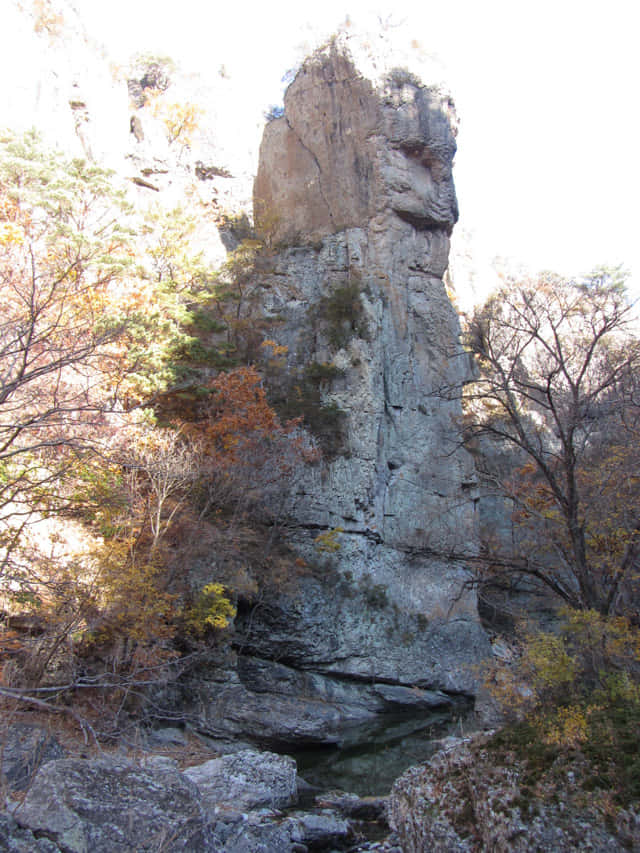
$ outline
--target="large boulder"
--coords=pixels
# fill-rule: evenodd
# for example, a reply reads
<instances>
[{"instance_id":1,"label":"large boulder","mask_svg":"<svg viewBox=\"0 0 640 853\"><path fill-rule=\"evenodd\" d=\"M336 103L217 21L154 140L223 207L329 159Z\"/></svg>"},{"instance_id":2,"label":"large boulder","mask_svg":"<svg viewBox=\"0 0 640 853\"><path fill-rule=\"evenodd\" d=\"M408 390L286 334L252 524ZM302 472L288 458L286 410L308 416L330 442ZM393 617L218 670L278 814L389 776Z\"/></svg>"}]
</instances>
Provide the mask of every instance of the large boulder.
<instances>
[{"instance_id":1,"label":"large boulder","mask_svg":"<svg viewBox=\"0 0 640 853\"><path fill-rule=\"evenodd\" d=\"M495 853L527 853L532 850L583 851L620 851L637 848L640 837L640 818L632 809L608 814L612 804L581 787L579 769L563 762L562 755L543 784L532 785L526 766L513 755L498 761L487 740L481 737L475 740L453 743L435 755L427 764L411 768L395 782L389 800L389 823L397 833L404 853L483 851Z\"/></svg>"},{"instance_id":2,"label":"large boulder","mask_svg":"<svg viewBox=\"0 0 640 853\"><path fill-rule=\"evenodd\" d=\"M17 823L11 816L0 816L0 847L14 853L89 853L129 853L134 850L200 853L286 853L304 849L324 849L338 844L341 848L356 836L355 824L339 811L344 811L352 818L379 818L380 804L371 805L349 796L335 808L328 801L312 812L295 811L286 816L279 810L297 803L296 763L290 757L244 749L179 772L175 761L160 755L147 756L142 766L114 758L58 760L41 769L16 814Z\"/></svg>"},{"instance_id":3,"label":"large boulder","mask_svg":"<svg viewBox=\"0 0 640 853\"><path fill-rule=\"evenodd\" d=\"M15 815L20 824L38 836L44 836L69 853L124 853L130 851L189 851L215 849L211 840L211 829L204 819L196 786L176 770L166 769L154 771L120 759L103 758L98 760L66 759L50 762L39 771Z\"/></svg>"},{"instance_id":4,"label":"large boulder","mask_svg":"<svg viewBox=\"0 0 640 853\"><path fill-rule=\"evenodd\" d=\"M297 798L296 762L287 756L251 750L242 750L235 753L223 756L185 770L184 775L198 787L201 805L212 815L222 810L246 811L260 807L280 808L293 804Z\"/></svg>"}]
</instances>

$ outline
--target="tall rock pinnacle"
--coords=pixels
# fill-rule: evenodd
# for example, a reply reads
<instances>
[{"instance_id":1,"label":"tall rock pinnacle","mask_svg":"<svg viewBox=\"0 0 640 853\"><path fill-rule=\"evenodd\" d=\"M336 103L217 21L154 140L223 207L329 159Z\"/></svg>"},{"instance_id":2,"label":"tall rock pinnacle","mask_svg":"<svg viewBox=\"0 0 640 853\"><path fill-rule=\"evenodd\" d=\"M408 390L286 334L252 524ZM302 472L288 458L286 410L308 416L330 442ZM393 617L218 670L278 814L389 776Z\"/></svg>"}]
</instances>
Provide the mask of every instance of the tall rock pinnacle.
<instances>
[{"instance_id":1,"label":"tall rock pinnacle","mask_svg":"<svg viewBox=\"0 0 640 853\"><path fill-rule=\"evenodd\" d=\"M378 82L364 77L344 46L334 41L305 61L285 95L284 114L266 126L254 190L255 222L271 252L264 271L264 310L273 320L273 337L286 349L290 398L315 385L321 435L327 452L321 464L310 467L298 485L291 514L292 543L314 569L296 603L276 593L247 619L244 649L264 661L271 659L338 679L363 679L458 692L474 692L473 666L489 647L479 623L475 593L465 588L466 570L460 554L473 554L477 543L473 462L459 444L460 401L444 400L437 389L465 382L469 365L460 346L458 319L442 284L457 207L451 169L456 146L454 108L448 96L422 85L407 71L395 69ZM340 546L329 553L318 547L317 537L323 530ZM322 425L322 411L339 415Z\"/></svg>"}]
</instances>

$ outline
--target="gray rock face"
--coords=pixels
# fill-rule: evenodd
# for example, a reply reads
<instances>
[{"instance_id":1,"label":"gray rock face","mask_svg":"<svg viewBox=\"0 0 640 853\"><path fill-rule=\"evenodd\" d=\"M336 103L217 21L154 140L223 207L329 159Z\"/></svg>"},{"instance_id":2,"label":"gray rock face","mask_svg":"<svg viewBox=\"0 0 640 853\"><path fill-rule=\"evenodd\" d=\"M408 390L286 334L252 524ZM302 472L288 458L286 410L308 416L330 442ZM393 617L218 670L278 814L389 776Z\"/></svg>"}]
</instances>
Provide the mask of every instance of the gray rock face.
<instances>
[{"instance_id":1,"label":"gray rock face","mask_svg":"<svg viewBox=\"0 0 640 853\"><path fill-rule=\"evenodd\" d=\"M348 680L307 670L303 671L272 661L248 657L239 659L237 673L229 673L222 682L208 681L205 673L199 683L200 723L202 730L215 737L252 737L264 744L276 743L292 746L304 744L337 744L358 727L371 722L380 714L410 712L423 715L437 709L441 710L451 705L451 698L442 692L385 684Z\"/></svg>"},{"instance_id":2,"label":"gray rock face","mask_svg":"<svg viewBox=\"0 0 640 853\"><path fill-rule=\"evenodd\" d=\"M39 768L48 762L64 757L64 751L56 739L49 732L42 728L25 724L15 723L2 733L2 744L1 759L2 781L12 790L21 791L26 789Z\"/></svg>"},{"instance_id":3,"label":"gray rock face","mask_svg":"<svg viewBox=\"0 0 640 853\"><path fill-rule=\"evenodd\" d=\"M285 96L285 113L266 127L254 191L255 219L272 251L263 268L265 314L273 319L273 338L288 349L282 396L289 403L299 382L315 383L316 430L326 451L324 461L307 469L293 495L290 538L313 571L301 581L299 595L268 594L255 611L238 618L244 652L334 676L456 692L474 692L476 680L472 665L490 651L478 619L475 595L464 588L465 566L450 556L477 549L476 482L472 460L459 446L460 404L440 398L438 388L464 383L469 369L458 340L459 326L442 280L447 265L450 232L458 216L451 170L456 141L451 101L443 94L420 85L406 72L391 72L380 85L364 79L343 49L333 43L306 62ZM318 534L330 531L339 550L319 549Z\"/></svg>"},{"instance_id":4,"label":"gray rock face","mask_svg":"<svg viewBox=\"0 0 640 853\"><path fill-rule=\"evenodd\" d=\"M247 679L241 680L236 673L227 673L222 682L213 680L205 673L198 677L197 693L201 730L216 738L237 738L248 737L268 745L292 745L309 743L334 744L338 742L345 727L371 719L376 710L367 707L365 700L358 703L350 702L344 694L333 691L329 699L326 691L314 690L304 681L307 674L275 663L267 663L268 672L257 676L255 667ZM317 686L319 677L310 676Z\"/></svg>"},{"instance_id":5,"label":"gray rock face","mask_svg":"<svg viewBox=\"0 0 640 853\"><path fill-rule=\"evenodd\" d=\"M6 853L60 853L60 848L50 840L45 838L36 838L30 831L20 828L10 815L0 814L0 849Z\"/></svg>"}]
</instances>

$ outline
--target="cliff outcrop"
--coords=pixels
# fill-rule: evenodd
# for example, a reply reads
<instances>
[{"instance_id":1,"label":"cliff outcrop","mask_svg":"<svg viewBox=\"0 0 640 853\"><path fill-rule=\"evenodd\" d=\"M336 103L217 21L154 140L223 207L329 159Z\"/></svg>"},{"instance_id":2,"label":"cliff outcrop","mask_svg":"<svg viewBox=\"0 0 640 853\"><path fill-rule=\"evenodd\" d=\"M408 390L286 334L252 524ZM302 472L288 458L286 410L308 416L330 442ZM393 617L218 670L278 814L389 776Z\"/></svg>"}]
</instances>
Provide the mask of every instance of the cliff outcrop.
<instances>
[{"instance_id":1,"label":"cliff outcrop","mask_svg":"<svg viewBox=\"0 0 640 853\"><path fill-rule=\"evenodd\" d=\"M224 701L209 690L210 721L235 715L245 726L256 704L278 715L284 740L335 740L341 723L358 721L382 710L411 708L408 688L473 694L476 682L474 666L489 650L479 622L475 594L465 588L466 568L450 556L477 548L476 483L472 460L459 446L459 402L442 400L437 388L463 383L468 366L460 346L458 320L443 285L451 231L458 214L451 170L455 147L455 118L449 96L421 84L406 71L393 71L377 82L364 78L345 46L334 42L307 60L286 93L283 116L270 121L265 130L253 197L259 234L269 248L261 265L263 314L269 322L270 336L287 352L276 382L276 400L295 415L297 402L324 449L324 460L307 468L295 486L286 535L310 568L292 595L268 590L258 605L241 610L236 626L241 636L240 683ZM397 694L380 699L380 688L398 684ZM275 737L270 714L264 734Z\"/></svg>"},{"instance_id":2,"label":"cliff outcrop","mask_svg":"<svg viewBox=\"0 0 640 853\"><path fill-rule=\"evenodd\" d=\"M336 40L305 63L286 93L284 116L271 121L265 129L254 191L256 223L277 243L311 243L349 228L366 226L377 217L392 213L414 225L416 231L442 231L448 236L459 215L451 170L455 149L456 120L452 101L446 93L425 87L406 69L392 69L379 81L367 80L356 68L344 40Z\"/></svg>"}]
</instances>

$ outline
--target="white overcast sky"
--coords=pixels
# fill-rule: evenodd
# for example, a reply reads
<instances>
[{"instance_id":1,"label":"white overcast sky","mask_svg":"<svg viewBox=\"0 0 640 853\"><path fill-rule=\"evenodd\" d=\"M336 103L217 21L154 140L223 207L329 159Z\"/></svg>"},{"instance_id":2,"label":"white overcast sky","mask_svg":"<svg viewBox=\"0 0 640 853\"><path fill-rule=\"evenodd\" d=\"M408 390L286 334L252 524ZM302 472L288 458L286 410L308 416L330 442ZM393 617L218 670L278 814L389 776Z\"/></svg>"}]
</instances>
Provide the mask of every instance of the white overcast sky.
<instances>
[{"instance_id":1,"label":"white overcast sky","mask_svg":"<svg viewBox=\"0 0 640 853\"><path fill-rule=\"evenodd\" d=\"M388 23L398 40L417 40L429 59L425 73L447 81L457 105L460 122L455 172L461 211L460 229L472 233L479 265L498 255L537 269L552 269L566 275L581 275L597 264L623 264L632 272L634 289L640 290L640 246L637 201L640 196L640 112L637 95L640 78L637 17L639 7L634 0L440 0L436 2L396 0L386 7L355 0L321 0L317 3L271 0L261 4L212 0L74 0L82 16L115 56L149 51L171 55L188 68L215 73L222 63L237 78L245 77L249 88L267 104L280 100L282 74L349 16L355 23L375 27L377 18Z\"/></svg>"}]
</instances>

